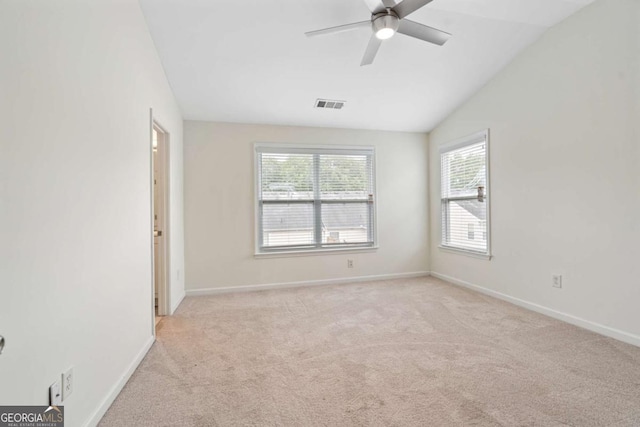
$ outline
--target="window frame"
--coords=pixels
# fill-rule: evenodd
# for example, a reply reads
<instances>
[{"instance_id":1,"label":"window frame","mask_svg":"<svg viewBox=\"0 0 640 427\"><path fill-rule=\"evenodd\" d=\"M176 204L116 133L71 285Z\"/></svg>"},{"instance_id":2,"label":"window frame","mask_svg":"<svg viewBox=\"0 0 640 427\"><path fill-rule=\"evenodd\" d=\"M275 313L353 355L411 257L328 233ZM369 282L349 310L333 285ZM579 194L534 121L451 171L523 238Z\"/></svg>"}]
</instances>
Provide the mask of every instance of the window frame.
<instances>
[{"instance_id":1,"label":"window frame","mask_svg":"<svg viewBox=\"0 0 640 427\"><path fill-rule=\"evenodd\" d=\"M342 145L326 145L264 142L255 142L253 149L254 164L253 168L254 178L254 192L253 196L254 210L254 257L276 257L320 254L330 252L366 252L378 249L377 216L376 153L374 146L356 145L352 146ZM370 155L371 163L371 181L373 201L370 211L370 229L368 233L373 242L334 245L318 243L317 238L321 231L318 226L323 201L318 186L318 165L314 165L314 196L312 201L294 201L298 203L312 202L314 207L314 234L316 242L311 245L301 245L297 247L261 247L263 237L262 230L261 208L263 203L260 199L261 172L260 153L306 154L321 155ZM325 204L336 203L369 203L368 200L346 200L325 200Z\"/></svg>"},{"instance_id":2,"label":"window frame","mask_svg":"<svg viewBox=\"0 0 640 427\"><path fill-rule=\"evenodd\" d=\"M439 249L450 252L488 260L492 259L491 232L491 200L492 196L490 180L490 135L489 128L443 144L439 148L439 178L440 224L439 228L440 232ZM486 251L481 251L472 249L449 245L444 242L445 234L444 226L445 222L445 203L457 200L472 199L476 197L443 197L442 190L443 171L442 168L442 155L478 143L484 140L485 144L485 194L484 201L486 205Z\"/></svg>"}]
</instances>

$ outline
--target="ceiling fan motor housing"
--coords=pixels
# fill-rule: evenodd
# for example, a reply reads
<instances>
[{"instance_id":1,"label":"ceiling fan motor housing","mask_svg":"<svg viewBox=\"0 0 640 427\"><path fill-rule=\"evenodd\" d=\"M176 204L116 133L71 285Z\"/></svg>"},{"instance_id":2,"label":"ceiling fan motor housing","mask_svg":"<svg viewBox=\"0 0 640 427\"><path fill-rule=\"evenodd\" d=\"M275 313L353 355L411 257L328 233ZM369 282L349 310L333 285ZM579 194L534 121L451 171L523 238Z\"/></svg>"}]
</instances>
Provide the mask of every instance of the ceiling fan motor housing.
<instances>
[{"instance_id":1,"label":"ceiling fan motor housing","mask_svg":"<svg viewBox=\"0 0 640 427\"><path fill-rule=\"evenodd\" d=\"M372 16L372 25L373 31L376 35L381 30L388 29L392 30L392 34L396 32L399 26L399 18L392 10L388 9L386 11Z\"/></svg>"}]
</instances>

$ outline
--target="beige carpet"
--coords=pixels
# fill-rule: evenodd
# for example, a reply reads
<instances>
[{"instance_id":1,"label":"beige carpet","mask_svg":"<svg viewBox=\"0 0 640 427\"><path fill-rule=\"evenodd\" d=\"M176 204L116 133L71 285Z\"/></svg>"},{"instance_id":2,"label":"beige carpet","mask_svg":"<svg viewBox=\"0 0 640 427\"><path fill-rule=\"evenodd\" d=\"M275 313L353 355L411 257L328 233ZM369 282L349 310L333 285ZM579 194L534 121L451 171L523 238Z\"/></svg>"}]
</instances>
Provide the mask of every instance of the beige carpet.
<instances>
[{"instance_id":1,"label":"beige carpet","mask_svg":"<svg viewBox=\"0 0 640 427\"><path fill-rule=\"evenodd\" d=\"M175 316L163 318L156 343L106 415L100 426L561 426L640 426L640 349L432 278L413 279L186 298Z\"/></svg>"}]
</instances>

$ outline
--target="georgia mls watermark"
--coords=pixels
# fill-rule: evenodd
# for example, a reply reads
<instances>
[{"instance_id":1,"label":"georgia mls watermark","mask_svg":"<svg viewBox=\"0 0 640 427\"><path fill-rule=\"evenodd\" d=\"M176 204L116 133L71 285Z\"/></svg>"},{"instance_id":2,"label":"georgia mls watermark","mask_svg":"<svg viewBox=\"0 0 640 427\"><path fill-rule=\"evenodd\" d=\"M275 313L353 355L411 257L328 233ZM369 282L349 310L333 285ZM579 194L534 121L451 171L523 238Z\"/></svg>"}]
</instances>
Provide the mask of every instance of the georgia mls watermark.
<instances>
[{"instance_id":1,"label":"georgia mls watermark","mask_svg":"<svg viewBox=\"0 0 640 427\"><path fill-rule=\"evenodd\" d=\"M64 407L60 406L0 406L0 427L64 427Z\"/></svg>"}]
</instances>

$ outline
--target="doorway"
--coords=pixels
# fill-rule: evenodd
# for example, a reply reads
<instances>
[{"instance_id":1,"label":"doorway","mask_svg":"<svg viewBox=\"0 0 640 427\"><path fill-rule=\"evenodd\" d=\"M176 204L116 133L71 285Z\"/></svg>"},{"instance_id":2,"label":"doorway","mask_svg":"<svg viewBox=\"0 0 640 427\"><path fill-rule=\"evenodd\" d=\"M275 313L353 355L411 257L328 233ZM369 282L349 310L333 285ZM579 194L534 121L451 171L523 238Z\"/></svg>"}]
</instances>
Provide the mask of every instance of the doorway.
<instances>
[{"instance_id":1,"label":"doorway","mask_svg":"<svg viewBox=\"0 0 640 427\"><path fill-rule=\"evenodd\" d=\"M153 293L154 315L154 329L165 315L169 314L169 295L168 290L169 286L167 270L169 266L168 252L169 226L169 216L168 212L169 200L168 181L169 159L169 134L156 121L152 121L152 207L153 229Z\"/></svg>"}]
</instances>

